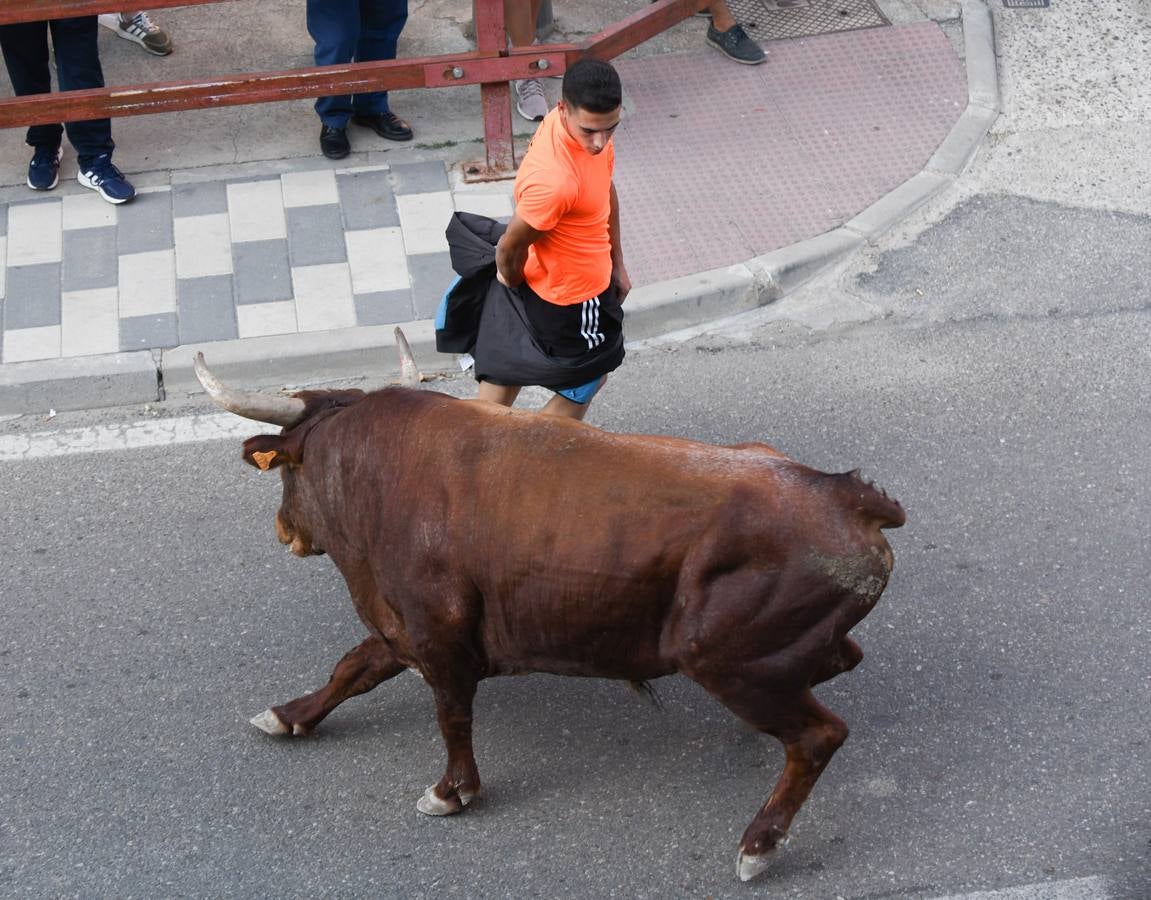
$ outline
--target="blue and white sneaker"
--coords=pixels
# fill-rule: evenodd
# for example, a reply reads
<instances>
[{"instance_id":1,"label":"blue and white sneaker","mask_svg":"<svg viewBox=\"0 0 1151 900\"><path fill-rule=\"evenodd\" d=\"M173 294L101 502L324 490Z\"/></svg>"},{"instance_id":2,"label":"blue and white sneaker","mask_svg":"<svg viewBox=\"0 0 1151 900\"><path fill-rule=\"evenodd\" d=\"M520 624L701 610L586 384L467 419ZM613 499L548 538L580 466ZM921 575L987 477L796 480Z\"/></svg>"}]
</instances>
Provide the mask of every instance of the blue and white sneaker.
<instances>
[{"instance_id":1,"label":"blue and white sneaker","mask_svg":"<svg viewBox=\"0 0 1151 900\"><path fill-rule=\"evenodd\" d=\"M96 191L107 201L114 204L120 204L135 198L135 188L112 163L110 155L105 154L97 157L79 172L77 179L80 184Z\"/></svg>"},{"instance_id":2,"label":"blue and white sneaker","mask_svg":"<svg viewBox=\"0 0 1151 900\"><path fill-rule=\"evenodd\" d=\"M59 168L62 155L62 147L51 148L44 146L37 146L28 169L27 184L32 190L41 191L48 191L54 189L58 183Z\"/></svg>"}]
</instances>

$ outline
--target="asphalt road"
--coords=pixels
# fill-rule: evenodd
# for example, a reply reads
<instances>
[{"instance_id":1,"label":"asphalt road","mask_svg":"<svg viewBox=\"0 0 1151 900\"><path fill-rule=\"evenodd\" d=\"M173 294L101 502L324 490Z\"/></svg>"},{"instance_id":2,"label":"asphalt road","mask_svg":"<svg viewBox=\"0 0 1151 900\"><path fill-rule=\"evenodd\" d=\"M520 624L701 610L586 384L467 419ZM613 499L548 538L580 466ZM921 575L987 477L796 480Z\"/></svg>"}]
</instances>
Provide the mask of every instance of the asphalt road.
<instances>
[{"instance_id":1,"label":"asphalt road","mask_svg":"<svg viewBox=\"0 0 1151 900\"><path fill-rule=\"evenodd\" d=\"M867 656L859 668L818 690L853 730L792 827L792 842L766 877L744 886L734 876L737 840L776 778L783 755L683 678L659 681L660 712L617 683L538 676L485 682L477 703L477 755L487 794L477 807L447 821L420 816L414 801L442 772L443 756L428 688L408 674L345 704L308 740L275 740L248 726L247 717L316 687L363 633L329 560L290 558L272 534L278 480L241 464L235 439L0 463L0 528L5 536L0 638L0 895L15 897L466 896L916 898L994 891L1001 897L1151 896L1151 672L1146 594L1151 577L1151 413L1149 220L992 196L967 203L905 247L871 255L785 306L694 339L633 353L598 401L593 418L602 428L683 435L711 442L766 440L800 461L832 471L860 466L906 506L908 526L889 534L897 561L891 587L856 634ZM828 312L817 329L779 318L801 304ZM128 410L60 420L45 428L144 415ZM176 407L151 412L160 418L188 413Z\"/></svg>"}]
</instances>

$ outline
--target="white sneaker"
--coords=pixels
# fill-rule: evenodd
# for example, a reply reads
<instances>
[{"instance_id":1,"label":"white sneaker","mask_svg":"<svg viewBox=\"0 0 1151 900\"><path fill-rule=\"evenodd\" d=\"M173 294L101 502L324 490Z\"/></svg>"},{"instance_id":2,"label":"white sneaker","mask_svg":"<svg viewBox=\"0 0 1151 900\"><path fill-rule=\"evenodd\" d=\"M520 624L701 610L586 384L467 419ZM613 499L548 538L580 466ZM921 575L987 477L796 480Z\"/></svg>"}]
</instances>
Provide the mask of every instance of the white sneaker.
<instances>
[{"instance_id":1,"label":"white sneaker","mask_svg":"<svg viewBox=\"0 0 1151 900\"><path fill-rule=\"evenodd\" d=\"M529 121L542 121L549 111L548 103L541 82L537 79L528 79L515 82L517 98L516 109L523 118Z\"/></svg>"}]
</instances>

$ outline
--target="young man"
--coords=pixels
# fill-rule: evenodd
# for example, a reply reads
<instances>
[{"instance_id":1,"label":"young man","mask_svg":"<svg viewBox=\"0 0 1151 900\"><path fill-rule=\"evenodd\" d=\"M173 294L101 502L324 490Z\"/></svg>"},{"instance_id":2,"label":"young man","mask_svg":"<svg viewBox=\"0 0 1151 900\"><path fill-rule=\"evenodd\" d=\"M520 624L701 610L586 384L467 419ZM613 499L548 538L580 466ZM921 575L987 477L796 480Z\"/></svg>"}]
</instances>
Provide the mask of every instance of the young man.
<instances>
[{"instance_id":1,"label":"young man","mask_svg":"<svg viewBox=\"0 0 1151 900\"><path fill-rule=\"evenodd\" d=\"M516 294L533 341L546 356L569 362L586 358L591 361L590 380L587 368L568 368L581 373L582 383L552 387L556 392L541 412L583 419L592 398L622 359L622 304L631 286L623 260L618 199L613 183L614 157L613 135L621 116L622 90L618 74L608 62L584 58L572 65L564 75L561 100L539 125L520 167L514 187L516 212L495 249L497 280ZM500 384L484 378L480 350L476 351L479 397L511 407L522 385L539 381ZM611 346L619 349L606 355L602 352ZM478 346L485 344L482 326Z\"/></svg>"},{"instance_id":2,"label":"young man","mask_svg":"<svg viewBox=\"0 0 1151 900\"><path fill-rule=\"evenodd\" d=\"M51 34L60 91L66 91L104 87L104 82L97 47L97 17L92 15L46 21L24 22L0 26L0 46L16 96L45 94L51 91L48 36ZM59 124L33 125L27 129L26 142L35 149L28 171L27 185L34 190L45 191L55 188L58 182L62 137L65 131L77 154L79 167L78 181L82 185L96 191L108 202L118 204L132 200L136 191L111 161L114 146L109 118Z\"/></svg>"},{"instance_id":3,"label":"young man","mask_svg":"<svg viewBox=\"0 0 1151 900\"><path fill-rule=\"evenodd\" d=\"M408 18L408 0L307 0L307 27L315 43L314 59L317 66L396 59L398 39ZM413 131L407 123L390 111L387 92L374 92L318 98L314 106L321 120L320 147L324 156L330 159L342 159L350 153L350 143L345 132L348 121L372 130L387 140L406 141L413 139Z\"/></svg>"}]
</instances>

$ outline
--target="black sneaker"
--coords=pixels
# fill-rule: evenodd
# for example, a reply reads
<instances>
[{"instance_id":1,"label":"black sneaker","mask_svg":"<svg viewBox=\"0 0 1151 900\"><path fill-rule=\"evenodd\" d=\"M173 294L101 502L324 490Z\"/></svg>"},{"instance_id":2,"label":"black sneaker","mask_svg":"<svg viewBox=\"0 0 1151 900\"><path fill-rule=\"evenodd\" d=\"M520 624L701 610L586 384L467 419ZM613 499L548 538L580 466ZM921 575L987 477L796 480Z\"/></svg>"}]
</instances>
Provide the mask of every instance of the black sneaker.
<instances>
[{"instance_id":1,"label":"black sneaker","mask_svg":"<svg viewBox=\"0 0 1151 900\"><path fill-rule=\"evenodd\" d=\"M37 146L28 168L27 183L28 187L37 191L46 191L51 190L57 186L59 168L62 151L59 146L52 148L44 146Z\"/></svg>"},{"instance_id":2,"label":"black sneaker","mask_svg":"<svg viewBox=\"0 0 1151 900\"><path fill-rule=\"evenodd\" d=\"M762 48L752 39L746 33L740 25L736 24L725 32L720 32L715 29L714 24L709 24L706 41L719 50L732 60L742 64L753 65L761 64L765 61L766 55Z\"/></svg>"},{"instance_id":3,"label":"black sneaker","mask_svg":"<svg viewBox=\"0 0 1151 900\"><path fill-rule=\"evenodd\" d=\"M335 160L342 159L348 156L350 152L350 145L344 128L322 126L320 136L320 145L322 153L326 158Z\"/></svg>"}]
</instances>

